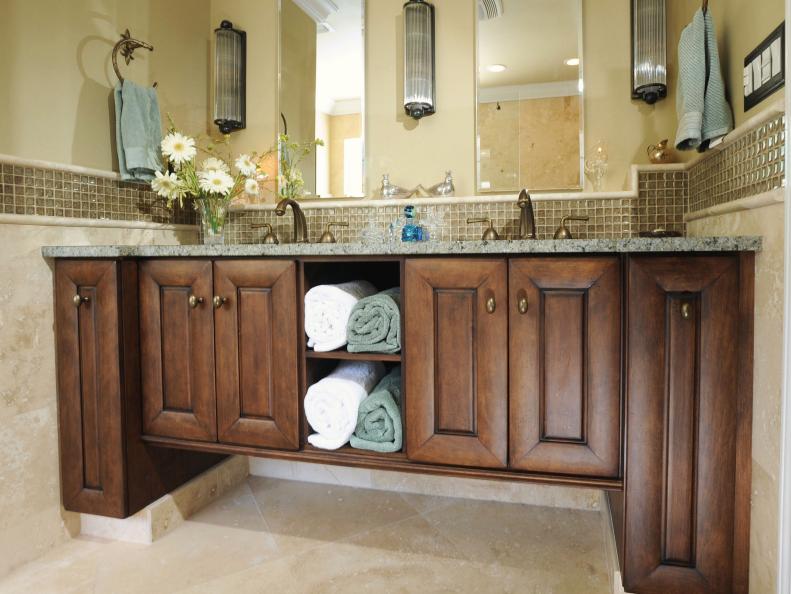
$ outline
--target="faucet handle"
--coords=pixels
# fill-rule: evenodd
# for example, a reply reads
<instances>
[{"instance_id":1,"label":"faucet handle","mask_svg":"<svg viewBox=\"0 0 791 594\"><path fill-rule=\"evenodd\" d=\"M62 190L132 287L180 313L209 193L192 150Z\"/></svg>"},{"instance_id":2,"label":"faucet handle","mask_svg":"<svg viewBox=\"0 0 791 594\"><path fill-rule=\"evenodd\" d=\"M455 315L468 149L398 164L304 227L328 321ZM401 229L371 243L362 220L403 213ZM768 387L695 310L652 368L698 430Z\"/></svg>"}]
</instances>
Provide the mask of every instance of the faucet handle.
<instances>
[{"instance_id":1,"label":"faucet handle","mask_svg":"<svg viewBox=\"0 0 791 594\"><path fill-rule=\"evenodd\" d=\"M267 244L279 244L279 240L276 235L273 231L271 224L267 223L263 223L261 224L252 224L250 229L255 229L266 228L267 232L263 238L262 243Z\"/></svg>"},{"instance_id":2,"label":"faucet handle","mask_svg":"<svg viewBox=\"0 0 791 594\"><path fill-rule=\"evenodd\" d=\"M467 224L481 223L485 223L489 226L484 231L481 239L485 241L499 240L500 238L492 223L492 221L488 218L467 218Z\"/></svg>"},{"instance_id":3,"label":"faucet handle","mask_svg":"<svg viewBox=\"0 0 791 594\"><path fill-rule=\"evenodd\" d=\"M560 225L556 231L554 235L554 239L558 240L569 239L573 239L572 235L566 224L569 221L582 221L586 222L589 221L589 217L585 216L567 215L562 217Z\"/></svg>"},{"instance_id":4,"label":"faucet handle","mask_svg":"<svg viewBox=\"0 0 791 594\"><path fill-rule=\"evenodd\" d=\"M344 221L342 222L334 221L328 223L325 232L321 236L318 243L336 243L337 241L334 235L331 231L332 226L341 227L348 227L349 223Z\"/></svg>"}]
</instances>

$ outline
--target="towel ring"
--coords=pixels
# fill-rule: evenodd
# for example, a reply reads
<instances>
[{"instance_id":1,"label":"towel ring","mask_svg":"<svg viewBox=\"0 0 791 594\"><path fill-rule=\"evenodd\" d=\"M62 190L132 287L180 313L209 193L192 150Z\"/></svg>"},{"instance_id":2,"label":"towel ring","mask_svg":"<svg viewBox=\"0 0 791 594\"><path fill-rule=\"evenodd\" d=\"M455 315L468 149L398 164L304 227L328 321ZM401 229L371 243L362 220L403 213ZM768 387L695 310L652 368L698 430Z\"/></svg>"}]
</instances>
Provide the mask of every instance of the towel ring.
<instances>
[{"instance_id":1,"label":"towel ring","mask_svg":"<svg viewBox=\"0 0 791 594\"><path fill-rule=\"evenodd\" d=\"M124 58L127 65L134 59L134 51L139 48L146 49L153 52L154 48L151 44L132 38L128 27L125 32L121 35L121 39L114 46L112 52L112 65L119 81L123 84L124 79L118 67L117 55L119 51ZM153 87L157 88L157 82L154 82Z\"/></svg>"}]
</instances>

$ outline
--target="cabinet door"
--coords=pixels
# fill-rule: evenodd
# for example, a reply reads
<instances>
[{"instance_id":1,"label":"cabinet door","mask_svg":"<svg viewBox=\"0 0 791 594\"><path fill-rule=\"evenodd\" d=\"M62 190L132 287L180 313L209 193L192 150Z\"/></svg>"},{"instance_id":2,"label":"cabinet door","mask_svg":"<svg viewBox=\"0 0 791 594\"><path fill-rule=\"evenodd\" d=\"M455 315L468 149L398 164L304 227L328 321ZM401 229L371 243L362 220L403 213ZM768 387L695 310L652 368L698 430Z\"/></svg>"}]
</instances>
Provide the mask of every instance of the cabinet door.
<instances>
[{"instance_id":1,"label":"cabinet door","mask_svg":"<svg viewBox=\"0 0 791 594\"><path fill-rule=\"evenodd\" d=\"M216 413L215 409L212 264L209 260L150 260L140 264L140 328L144 434L184 439L216 440Z\"/></svg>"},{"instance_id":2,"label":"cabinet door","mask_svg":"<svg viewBox=\"0 0 791 594\"><path fill-rule=\"evenodd\" d=\"M509 466L516 469L544 473L598 477L617 477L620 469L621 401L620 395L621 331L621 295L619 258L531 258L511 260L509 270L510 315L509 350L510 363Z\"/></svg>"},{"instance_id":3,"label":"cabinet door","mask_svg":"<svg viewBox=\"0 0 791 594\"><path fill-rule=\"evenodd\" d=\"M223 260L214 263L215 301L215 339L217 363L217 391L218 433L220 442L284 449L299 449L299 413L300 401L298 389L296 263L288 261Z\"/></svg>"},{"instance_id":4,"label":"cabinet door","mask_svg":"<svg viewBox=\"0 0 791 594\"><path fill-rule=\"evenodd\" d=\"M497 468L506 466L507 448L507 269L505 260L447 259L415 259L407 261L405 277L405 326L407 455L412 460L444 464Z\"/></svg>"},{"instance_id":5,"label":"cabinet door","mask_svg":"<svg viewBox=\"0 0 791 594\"><path fill-rule=\"evenodd\" d=\"M623 564L625 590L636 592L722 593L733 591L734 562L748 551L734 552L734 497L736 482L736 442L739 399L739 368L740 318L739 267L737 257L635 257L630 260L628 279L628 339L626 476L625 497L616 499L623 507Z\"/></svg>"},{"instance_id":6,"label":"cabinet door","mask_svg":"<svg viewBox=\"0 0 791 594\"><path fill-rule=\"evenodd\" d=\"M64 508L75 511L123 517L125 509L123 468L124 464L119 339L118 280L118 264L114 261L60 261L55 264L55 310L59 429L62 495Z\"/></svg>"}]
</instances>

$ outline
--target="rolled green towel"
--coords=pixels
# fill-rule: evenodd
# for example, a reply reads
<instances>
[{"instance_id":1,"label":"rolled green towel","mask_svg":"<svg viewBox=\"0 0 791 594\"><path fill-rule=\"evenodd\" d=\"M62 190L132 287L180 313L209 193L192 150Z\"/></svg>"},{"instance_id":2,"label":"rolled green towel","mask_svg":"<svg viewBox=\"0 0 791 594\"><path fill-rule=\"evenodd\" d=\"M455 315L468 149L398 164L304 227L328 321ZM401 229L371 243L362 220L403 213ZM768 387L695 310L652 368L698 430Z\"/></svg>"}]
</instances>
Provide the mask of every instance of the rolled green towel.
<instances>
[{"instance_id":1,"label":"rolled green towel","mask_svg":"<svg viewBox=\"0 0 791 594\"><path fill-rule=\"evenodd\" d=\"M400 351L401 347L400 288L396 287L359 300L352 309L347 328L347 351L357 353L396 353Z\"/></svg>"},{"instance_id":2,"label":"rolled green towel","mask_svg":"<svg viewBox=\"0 0 791 594\"><path fill-rule=\"evenodd\" d=\"M363 400L358 409L358 419L355 431L350 440L351 447L355 448L387 453L400 451L402 447L403 437L401 415L399 406L401 395L401 367L397 366L381 380L368 397Z\"/></svg>"}]
</instances>

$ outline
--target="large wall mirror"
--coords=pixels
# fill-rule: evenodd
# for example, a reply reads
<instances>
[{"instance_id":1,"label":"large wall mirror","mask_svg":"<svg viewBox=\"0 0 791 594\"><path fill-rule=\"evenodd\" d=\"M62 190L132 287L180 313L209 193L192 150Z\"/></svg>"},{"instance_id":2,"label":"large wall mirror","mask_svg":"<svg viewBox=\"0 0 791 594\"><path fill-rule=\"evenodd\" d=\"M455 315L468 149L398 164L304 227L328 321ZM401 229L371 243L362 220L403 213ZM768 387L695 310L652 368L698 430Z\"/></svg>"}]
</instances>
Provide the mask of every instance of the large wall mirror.
<instances>
[{"instance_id":1,"label":"large wall mirror","mask_svg":"<svg viewBox=\"0 0 791 594\"><path fill-rule=\"evenodd\" d=\"M280 131L288 134L291 140L304 143L319 137L325 143L301 163L307 197L364 197L364 126L363 103L365 84L364 29L364 0L280 0L280 78L279 101L281 116Z\"/></svg>"},{"instance_id":2,"label":"large wall mirror","mask_svg":"<svg viewBox=\"0 0 791 594\"><path fill-rule=\"evenodd\" d=\"M510 193L524 187L534 190L580 190L583 185L583 147L582 0L478 0L478 44L477 189L479 193Z\"/></svg>"}]
</instances>

